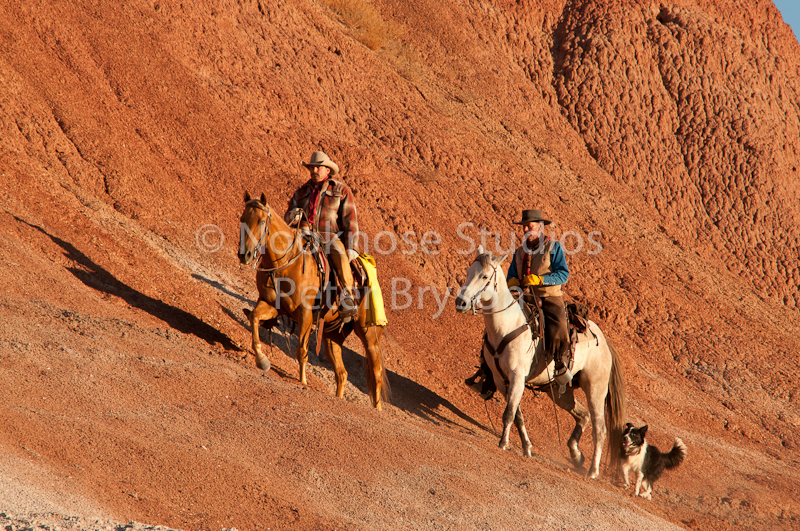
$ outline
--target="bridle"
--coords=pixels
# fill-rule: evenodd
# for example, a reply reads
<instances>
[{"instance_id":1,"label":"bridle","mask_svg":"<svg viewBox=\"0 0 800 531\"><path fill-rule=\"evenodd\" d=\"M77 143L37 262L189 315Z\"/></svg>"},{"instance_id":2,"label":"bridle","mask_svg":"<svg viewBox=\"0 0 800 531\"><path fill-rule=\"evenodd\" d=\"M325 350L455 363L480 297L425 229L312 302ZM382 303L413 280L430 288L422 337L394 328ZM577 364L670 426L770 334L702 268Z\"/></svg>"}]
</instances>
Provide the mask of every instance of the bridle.
<instances>
[{"instance_id":1,"label":"bridle","mask_svg":"<svg viewBox=\"0 0 800 531\"><path fill-rule=\"evenodd\" d=\"M267 221L260 221L259 225L261 234L255 249L259 254L259 258L265 254L263 249L271 230L271 223L272 211L269 206L264 206L259 200L252 200L247 204L267 213ZM272 268L259 268L260 259L254 259L253 264L249 269L262 272L276 272L286 268L300 258L304 254L302 249L297 254L285 263ZM298 224L292 241L283 255L273 260L273 264L277 263L284 259L295 246L300 234L300 225Z\"/></svg>"},{"instance_id":2,"label":"bridle","mask_svg":"<svg viewBox=\"0 0 800 531\"><path fill-rule=\"evenodd\" d=\"M509 380L499 363L498 359L512 341L513 341L527 330L531 328L529 323L525 322L511 332L502 337L500 342L496 347L491 344L488 337L488 333L484 331L483 344L490 354L495 358L495 362L498 369L507 385ZM510 308L519 302L519 298L512 295L512 301L505 308L495 311L484 310L475 306L478 297L494 282L494 290L497 294L498 279L497 281L498 266L493 266L494 271L484 287L476 293L470 300L470 305L473 315L480 313L485 315L502 313ZM535 337L532 337L530 345L528 347L528 351L536 345Z\"/></svg>"},{"instance_id":3,"label":"bridle","mask_svg":"<svg viewBox=\"0 0 800 531\"><path fill-rule=\"evenodd\" d=\"M495 311L484 310L476 306L477 298L492 284L492 280L494 280L494 290L497 294L498 285L497 274L498 270L498 266L494 266L492 275L489 279L484 287L480 290L470 299L470 306L473 315L477 315L478 313L485 314L494 314L501 313L507 310L517 303L519 299L514 297L512 293L512 302L503 309Z\"/></svg>"}]
</instances>

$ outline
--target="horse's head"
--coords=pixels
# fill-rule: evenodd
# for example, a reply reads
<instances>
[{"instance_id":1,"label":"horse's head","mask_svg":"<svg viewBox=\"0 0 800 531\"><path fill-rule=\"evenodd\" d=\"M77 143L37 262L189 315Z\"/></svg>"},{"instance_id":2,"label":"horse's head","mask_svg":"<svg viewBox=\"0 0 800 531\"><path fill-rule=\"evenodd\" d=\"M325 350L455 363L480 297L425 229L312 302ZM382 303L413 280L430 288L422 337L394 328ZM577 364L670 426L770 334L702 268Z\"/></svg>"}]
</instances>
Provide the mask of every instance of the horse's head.
<instances>
[{"instance_id":1,"label":"horse's head","mask_svg":"<svg viewBox=\"0 0 800 531\"><path fill-rule=\"evenodd\" d=\"M240 218L240 239L238 255L240 262L244 265L249 265L253 263L259 255L259 247L264 245L271 217L271 211L266 201L266 197L263 192L260 199L252 199L248 191L244 195L245 204L245 208Z\"/></svg>"},{"instance_id":2,"label":"horse's head","mask_svg":"<svg viewBox=\"0 0 800 531\"><path fill-rule=\"evenodd\" d=\"M479 246L475 261L468 267L466 275L466 281L460 289L455 301L457 311L466 313L474 309L476 302L489 303L497 291L499 281L505 285L503 272L500 268L501 263L506 259L507 255L495 258L489 253L485 252L483 246Z\"/></svg>"}]
</instances>

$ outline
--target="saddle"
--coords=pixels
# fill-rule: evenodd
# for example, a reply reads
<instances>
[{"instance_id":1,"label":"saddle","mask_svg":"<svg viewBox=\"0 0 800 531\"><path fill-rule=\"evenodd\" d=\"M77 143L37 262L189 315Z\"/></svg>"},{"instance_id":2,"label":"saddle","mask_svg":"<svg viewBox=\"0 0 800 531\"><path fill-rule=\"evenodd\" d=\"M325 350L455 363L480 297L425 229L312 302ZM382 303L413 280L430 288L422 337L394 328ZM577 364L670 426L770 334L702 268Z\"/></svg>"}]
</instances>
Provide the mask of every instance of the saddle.
<instances>
[{"instance_id":1,"label":"saddle","mask_svg":"<svg viewBox=\"0 0 800 531\"><path fill-rule=\"evenodd\" d=\"M594 338L599 344L599 340L588 326L588 308L580 302L574 301L565 305L567 316L567 326L569 341L569 354L565 364L571 371L573 367L576 343ZM541 311L541 301L535 294L524 292L520 300L521 307L535 338L537 337L544 338L544 317Z\"/></svg>"},{"instance_id":2,"label":"saddle","mask_svg":"<svg viewBox=\"0 0 800 531\"><path fill-rule=\"evenodd\" d=\"M361 254L349 263L353 282L353 295L356 302L360 307L363 300L367 298L366 307L366 325L386 326L387 322L381 290L377 279L375 259L367 254ZM319 313L323 313L323 307L332 308L332 302L337 300L340 288L335 269L331 267L328 258L320 250L320 245L316 245L317 242L306 244L305 250L313 256L319 270L321 282L319 294L315 303ZM341 324L338 319L328 323L326 330L330 331ZM309 238L319 238L319 235L310 235Z\"/></svg>"},{"instance_id":3,"label":"saddle","mask_svg":"<svg viewBox=\"0 0 800 531\"><path fill-rule=\"evenodd\" d=\"M369 283L368 275L360 260L357 259L350 262L351 271L353 279L353 285L359 301L363 298L365 290Z\"/></svg>"},{"instance_id":4,"label":"saddle","mask_svg":"<svg viewBox=\"0 0 800 531\"><path fill-rule=\"evenodd\" d=\"M579 302L569 302L566 306L568 321L572 328L576 329L580 332L586 332L588 325L588 310L586 306Z\"/></svg>"},{"instance_id":5,"label":"saddle","mask_svg":"<svg viewBox=\"0 0 800 531\"><path fill-rule=\"evenodd\" d=\"M584 304L574 301L566 304L566 308L568 324L568 332L570 340L570 359L569 366L571 370L572 362L574 357L575 347L578 342L591 340L593 337L599 346L599 338L591 330L588 325L588 309Z\"/></svg>"},{"instance_id":6,"label":"saddle","mask_svg":"<svg viewBox=\"0 0 800 531\"><path fill-rule=\"evenodd\" d=\"M316 353L318 357L321 348L323 332L331 333L336 331L347 334L352 330L353 322L344 323L340 316L335 319L320 326L322 316L326 310L334 307L333 301L338 301L340 288L335 268L331 267L330 261L322 249L321 236L317 231L304 233L304 245L303 270L306 266L306 256L310 254L318 271L319 287L314 303L313 320L314 325L312 330L316 330ZM359 289L354 289L354 297L357 303L360 303Z\"/></svg>"}]
</instances>

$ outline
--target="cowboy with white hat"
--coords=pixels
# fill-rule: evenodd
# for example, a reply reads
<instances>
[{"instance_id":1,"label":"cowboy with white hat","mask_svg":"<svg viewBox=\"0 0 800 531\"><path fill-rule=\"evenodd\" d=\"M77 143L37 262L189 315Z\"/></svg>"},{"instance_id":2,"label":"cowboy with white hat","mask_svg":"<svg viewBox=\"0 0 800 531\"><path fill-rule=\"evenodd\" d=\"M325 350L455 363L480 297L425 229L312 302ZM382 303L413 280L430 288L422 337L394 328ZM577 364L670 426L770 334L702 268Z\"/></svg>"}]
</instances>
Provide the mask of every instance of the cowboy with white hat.
<instances>
[{"instance_id":1,"label":"cowboy with white hat","mask_svg":"<svg viewBox=\"0 0 800 531\"><path fill-rule=\"evenodd\" d=\"M359 255L352 247L358 230L356 209L353 195L348 186L341 181L331 178L339 173L339 167L323 151L317 151L312 154L309 162L301 162L309 171L310 179L297 190L289 202L285 218L288 223L293 223L301 212L305 214L305 218L301 222L304 227L319 233L323 240L329 258L335 270L342 287L339 303L339 314L346 323L357 313L358 307L354 297L352 273L350 267L350 261Z\"/></svg>"},{"instance_id":2,"label":"cowboy with white hat","mask_svg":"<svg viewBox=\"0 0 800 531\"><path fill-rule=\"evenodd\" d=\"M540 299L542 312L544 316L544 338L545 354L555 361L554 380L560 387L559 391L562 395L566 387L572 380L571 372L564 362L564 357L569 355L569 338L567 324L567 316L561 286L567 282L570 273L561 243L545 236L543 226L552 222L544 218L540 209L531 209L522 211L522 219L514 224L521 225L524 231L523 243L516 250L507 275L507 281L509 288L521 290L526 301ZM477 374L466 381L467 385L474 388L481 382L481 394L486 400L493 395L494 383L490 373L486 372L487 377L482 381L478 382L483 373L480 369Z\"/></svg>"}]
</instances>

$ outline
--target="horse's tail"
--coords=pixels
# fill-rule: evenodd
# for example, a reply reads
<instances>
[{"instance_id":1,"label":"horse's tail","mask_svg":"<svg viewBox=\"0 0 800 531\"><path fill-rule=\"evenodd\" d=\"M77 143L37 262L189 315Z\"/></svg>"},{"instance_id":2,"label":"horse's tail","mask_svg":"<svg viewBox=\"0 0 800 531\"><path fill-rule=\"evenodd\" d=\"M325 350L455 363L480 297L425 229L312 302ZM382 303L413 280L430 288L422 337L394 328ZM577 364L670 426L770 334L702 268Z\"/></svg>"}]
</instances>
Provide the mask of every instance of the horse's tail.
<instances>
[{"instance_id":1,"label":"horse's tail","mask_svg":"<svg viewBox=\"0 0 800 531\"><path fill-rule=\"evenodd\" d=\"M391 404L391 398L392 396L390 383L383 363L383 358L381 355L382 379L382 387L381 389L382 401Z\"/></svg>"},{"instance_id":2,"label":"horse's tail","mask_svg":"<svg viewBox=\"0 0 800 531\"><path fill-rule=\"evenodd\" d=\"M378 346L380 359L382 375L382 384L381 393L383 402L391 403L391 396L392 396L390 383L387 374L385 367L383 352L383 340Z\"/></svg>"},{"instance_id":3,"label":"horse's tail","mask_svg":"<svg viewBox=\"0 0 800 531\"><path fill-rule=\"evenodd\" d=\"M606 342L612 357L612 364L608 387L608 393L606 399L606 423L609 434L609 462L614 478L619 473L620 459L620 451L624 424L626 416L626 393L625 384L621 368L620 355L612 343Z\"/></svg>"}]
</instances>

